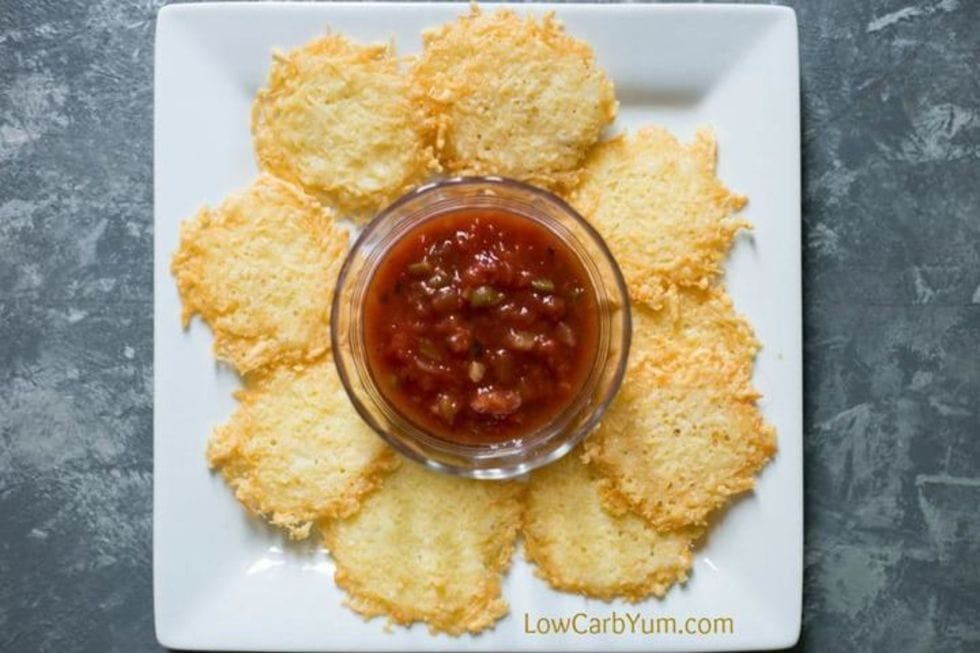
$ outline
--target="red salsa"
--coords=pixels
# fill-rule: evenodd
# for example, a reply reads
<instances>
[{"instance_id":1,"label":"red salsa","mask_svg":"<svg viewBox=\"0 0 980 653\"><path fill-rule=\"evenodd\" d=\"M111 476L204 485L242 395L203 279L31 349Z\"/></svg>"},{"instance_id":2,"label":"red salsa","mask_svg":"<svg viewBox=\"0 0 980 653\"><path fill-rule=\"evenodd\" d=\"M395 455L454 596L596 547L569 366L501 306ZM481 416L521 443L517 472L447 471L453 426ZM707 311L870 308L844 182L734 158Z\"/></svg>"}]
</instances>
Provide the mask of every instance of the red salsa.
<instances>
[{"instance_id":1,"label":"red salsa","mask_svg":"<svg viewBox=\"0 0 980 653\"><path fill-rule=\"evenodd\" d=\"M434 217L410 231L388 250L370 280L364 310L364 334L371 372L383 395L404 418L445 440L468 444L494 444L512 440L548 423L569 406L590 373L596 351L599 320L595 294L584 267L571 249L552 231L529 218L497 209L466 209Z\"/></svg>"}]
</instances>

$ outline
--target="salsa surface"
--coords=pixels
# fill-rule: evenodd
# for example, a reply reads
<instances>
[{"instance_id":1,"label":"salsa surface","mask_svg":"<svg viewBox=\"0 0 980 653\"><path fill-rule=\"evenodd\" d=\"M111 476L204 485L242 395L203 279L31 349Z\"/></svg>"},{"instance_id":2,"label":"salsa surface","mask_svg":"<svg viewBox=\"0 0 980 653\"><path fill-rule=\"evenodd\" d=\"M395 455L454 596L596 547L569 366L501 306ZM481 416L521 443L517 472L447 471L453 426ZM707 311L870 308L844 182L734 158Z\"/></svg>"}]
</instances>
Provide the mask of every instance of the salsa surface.
<instances>
[{"instance_id":1,"label":"salsa surface","mask_svg":"<svg viewBox=\"0 0 980 653\"><path fill-rule=\"evenodd\" d=\"M364 310L364 335L371 372L386 398L407 420L443 439L466 444L497 444L513 440L549 422L568 407L590 373L596 351L598 315L595 293L584 268L574 253L550 230L526 217L496 209L466 209L434 217L410 231L389 249L370 279Z\"/></svg>"}]
</instances>

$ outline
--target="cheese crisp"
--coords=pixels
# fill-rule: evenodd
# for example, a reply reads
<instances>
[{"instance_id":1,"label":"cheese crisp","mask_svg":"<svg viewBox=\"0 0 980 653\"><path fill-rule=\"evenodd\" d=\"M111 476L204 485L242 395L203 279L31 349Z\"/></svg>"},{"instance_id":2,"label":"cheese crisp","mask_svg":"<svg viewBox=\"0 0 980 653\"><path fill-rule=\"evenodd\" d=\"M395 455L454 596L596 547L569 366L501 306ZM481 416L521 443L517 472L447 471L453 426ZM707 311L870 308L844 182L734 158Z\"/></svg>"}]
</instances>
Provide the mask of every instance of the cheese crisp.
<instances>
[{"instance_id":1,"label":"cheese crisp","mask_svg":"<svg viewBox=\"0 0 980 653\"><path fill-rule=\"evenodd\" d=\"M501 597L500 574L509 564L520 519L520 484L491 481L469 480L432 472L407 460L386 480L383 489L368 498L359 513L350 518L321 524L327 546L337 563L336 583L349 593L349 606L367 618L386 614L391 622L406 625L420 620L427 623L431 631L457 635L467 632L478 632L492 626L509 608Z\"/></svg>"},{"instance_id":2,"label":"cheese crisp","mask_svg":"<svg viewBox=\"0 0 980 653\"><path fill-rule=\"evenodd\" d=\"M672 530L691 525L704 526L709 514L723 505L731 497L754 487L754 476L775 452L775 434L771 426L766 424L756 404L757 395L747 384L737 385L722 371L700 366L679 375L660 368L655 360L645 359L635 363L600 427L586 442L587 459L596 464L609 481L607 491L622 497L657 529ZM695 358L687 362L691 365L699 363Z\"/></svg>"},{"instance_id":3,"label":"cheese crisp","mask_svg":"<svg viewBox=\"0 0 980 653\"><path fill-rule=\"evenodd\" d=\"M527 557L538 566L538 573L555 589L580 593L605 600L621 597L634 603L650 595L663 596L671 585L685 580L692 564L691 544L698 531L690 529L660 534L642 518L622 508L608 505L600 490L602 482L581 460L577 449L558 462L533 472L528 490L523 525Z\"/></svg>"},{"instance_id":4,"label":"cheese crisp","mask_svg":"<svg viewBox=\"0 0 980 653\"><path fill-rule=\"evenodd\" d=\"M328 35L286 54L275 55L266 87L258 93L252 108L252 130L258 162L263 169L294 182L351 217L363 217L379 209L431 173L436 165L421 128L424 119L416 106L409 99L405 80L390 45L356 45L340 35Z\"/></svg>"},{"instance_id":5,"label":"cheese crisp","mask_svg":"<svg viewBox=\"0 0 980 653\"><path fill-rule=\"evenodd\" d=\"M551 187L571 182L586 151L597 141L604 127L615 118L617 106L611 81L596 65L591 47L565 34L562 24L550 13L540 20L534 17L521 17L507 9L484 15L475 5L470 15L423 33L423 51L410 71L414 91L427 110L438 132L437 149L440 159L452 173L503 175Z\"/></svg>"},{"instance_id":6,"label":"cheese crisp","mask_svg":"<svg viewBox=\"0 0 980 653\"><path fill-rule=\"evenodd\" d=\"M381 476L396 464L394 455L378 436L359 418L342 387L333 363L328 356L305 369L279 368L257 378L250 378L244 390L235 394L240 405L229 421L215 430L208 444L208 460L212 467L221 471L240 502L252 512L265 516L273 525L284 528L293 539L303 539L309 534L312 523L319 518L346 516L356 511L363 496L376 487Z\"/></svg>"},{"instance_id":7,"label":"cheese crisp","mask_svg":"<svg viewBox=\"0 0 980 653\"><path fill-rule=\"evenodd\" d=\"M698 130L692 143L685 146L664 129L650 127L639 130L633 137L617 137L596 147L586 161L583 182L571 196L571 203L593 222L612 250L625 276L632 298L659 307L671 289L678 286L706 286L716 279L737 231L748 226L748 222L731 216L745 205L747 199L726 189L715 176L716 148L714 137L708 130Z\"/></svg>"},{"instance_id":8,"label":"cheese crisp","mask_svg":"<svg viewBox=\"0 0 980 653\"><path fill-rule=\"evenodd\" d=\"M180 244L172 259L172 269L183 304L182 320L186 329L193 314L200 314L214 331L214 350L216 357L232 364L242 375L272 364L290 364L317 359L329 348L329 312L334 283L348 244L348 233L336 226L331 214L296 186L264 174L249 187L228 197L215 208L204 208L181 225Z\"/></svg>"},{"instance_id":9,"label":"cheese crisp","mask_svg":"<svg viewBox=\"0 0 980 653\"><path fill-rule=\"evenodd\" d=\"M714 286L703 290L695 287L675 290L668 295L661 309L653 309L646 305L637 304L632 307L633 333L630 362L653 362L662 373L670 373L676 379L692 376L696 379L706 369L712 370L715 375L728 379L733 387L743 387L750 383L755 357L760 346L748 322L736 313L731 299L723 289Z\"/></svg>"}]
</instances>

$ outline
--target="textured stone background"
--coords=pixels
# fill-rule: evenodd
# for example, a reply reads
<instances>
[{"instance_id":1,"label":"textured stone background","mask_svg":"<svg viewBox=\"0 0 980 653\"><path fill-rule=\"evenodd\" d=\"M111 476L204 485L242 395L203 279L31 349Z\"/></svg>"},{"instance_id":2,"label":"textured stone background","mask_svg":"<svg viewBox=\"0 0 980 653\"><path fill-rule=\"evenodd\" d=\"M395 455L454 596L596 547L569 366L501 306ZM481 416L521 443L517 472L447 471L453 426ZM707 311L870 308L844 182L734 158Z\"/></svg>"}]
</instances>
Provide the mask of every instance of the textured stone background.
<instances>
[{"instance_id":1,"label":"textured stone background","mask_svg":"<svg viewBox=\"0 0 980 653\"><path fill-rule=\"evenodd\" d=\"M803 98L806 367L806 567L803 648L832 651L980 651L980 72L980 4L976 0L839 2L800 2ZM0 1L0 651L140 651L155 649L151 600L152 246L152 74L155 1Z\"/></svg>"}]
</instances>

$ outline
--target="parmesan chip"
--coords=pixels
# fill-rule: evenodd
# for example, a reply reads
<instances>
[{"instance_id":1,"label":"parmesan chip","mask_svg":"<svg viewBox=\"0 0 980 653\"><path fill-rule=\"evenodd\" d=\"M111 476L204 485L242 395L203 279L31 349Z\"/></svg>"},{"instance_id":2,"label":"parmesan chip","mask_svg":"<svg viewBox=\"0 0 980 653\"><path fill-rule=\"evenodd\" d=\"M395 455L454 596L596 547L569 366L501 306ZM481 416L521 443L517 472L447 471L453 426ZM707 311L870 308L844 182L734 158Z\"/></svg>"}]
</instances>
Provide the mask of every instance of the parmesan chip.
<instances>
[{"instance_id":1,"label":"parmesan chip","mask_svg":"<svg viewBox=\"0 0 980 653\"><path fill-rule=\"evenodd\" d=\"M747 199L726 189L715 176L716 144L710 131L703 129L697 132L692 143L685 146L664 129L647 127L630 137L618 137L598 145L585 161L582 184L570 195L570 202L592 222L610 247L622 270L633 299L660 308L671 289L680 286L707 287L719 274L737 231L748 226L747 221L731 216L745 205Z\"/></svg>"},{"instance_id":2,"label":"parmesan chip","mask_svg":"<svg viewBox=\"0 0 980 653\"><path fill-rule=\"evenodd\" d=\"M222 472L240 502L252 512L266 517L272 524L285 529L294 540L308 537L312 523L319 518L348 516L358 509L363 496L375 488L381 477L397 463L393 452L358 416L346 395L331 359L327 357L303 369L279 367L263 375L248 378L246 388L236 394L240 405L229 421L214 431L208 444L207 454L210 465Z\"/></svg>"},{"instance_id":3,"label":"parmesan chip","mask_svg":"<svg viewBox=\"0 0 980 653\"><path fill-rule=\"evenodd\" d=\"M360 511L351 518L321 523L327 546L337 563L336 583L349 593L348 606L368 618L385 614L390 622L407 625L420 620L428 624L430 631L456 635L488 629L509 610L501 596L500 574L509 565L520 518L520 485L516 483L462 479L428 470L407 460L385 482L383 489L369 497Z\"/></svg>"},{"instance_id":4,"label":"parmesan chip","mask_svg":"<svg viewBox=\"0 0 980 653\"><path fill-rule=\"evenodd\" d=\"M605 491L612 496L620 495L657 529L668 531L692 525L703 526L709 514L723 505L732 497L754 487L754 476L775 453L775 431L764 420L756 404L757 395L747 383L735 384L726 371L696 364L698 359L689 360L682 373L661 368L653 358L635 361L602 424L586 442L586 459L596 464L608 481Z\"/></svg>"},{"instance_id":5,"label":"parmesan chip","mask_svg":"<svg viewBox=\"0 0 980 653\"><path fill-rule=\"evenodd\" d=\"M204 208L181 225L180 245L173 257L171 266L183 304L182 320L186 328L193 314L200 314L214 331L214 350L216 357L232 364L242 375L272 364L290 364L317 359L329 348L329 318L331 298L338 270L347 249L348 235L334 223L331 214L296 186L264 174L249 187L225 199L217 208Z\"/></svg>"},{"instance_id":6,"label":"parmesan chip","mask_svg":"<svg viewBox=\"0 0 980 653\"><path fill-rule=\"evenodd\" d=\"M308 191L352 218L366 217L386 205L414 185L423 181L437 166L423 129L423 115L409 97L407 84L391 46L382 44L357 45L338 34L322 37L292 51L274 56L266 88L259 91L252 108L252 130L257 160L263 169L301 185Z\"/></svg>"},{"instance_id":7,"label":"parmesan chip","mask_svg":"<svg viewBox=\"0 0 980 653\"><path fill-rule=\"evenodd\" d=\"M448 171L466 174L490 174L516 178L546 186L567 185L576 179L576 170L588 149L598 140L604 127L615 118L617 107L612 82L596 65L590 46L565 34L562 24L550 12L541 19L520 16L506 8L487 15L474 6L469 15L423 33L423 51L410 71L413 89L437 129L437 152Z\"/></svg>"},{"instance_id":8,"label":"parmesan chip","mask_svg":"<svg viewBox=\"0 0 980 653\"><path fill-rule=\"evenodd\" d=\"M527 558L538 566L537 573L556 589L574 592L605 600L621 597L635 603L650 595L662 597L673 583L685 581L693 561L691 547L698 534L696 529L659 533L640 516L627 511L621 506L611 506L601 490L602 480L580 460L579 450L575 450L557 462L533 472L527 494L523 525Z\"/></svg>"},{"instance_id":9,"label":"parmesan chip","mask_svg":"<svg viewBox=\"0 0 980 653\"><path fill-rule=\"evenodd\" d=\"M753 367L759 344L748 322L736 313L732 301L722 288L713 286L706 289L694 288L677 289L668 294L662 308L655 309L643 304L635 304L632 308L633 334L630 357L631 363L641 361L654 362L661 373L670 373L679 380L689 374L697 376L705 369L711 369L715 375L729 379L733 387L743 387L751 382Z\"/></svg>"}]
</instances>

